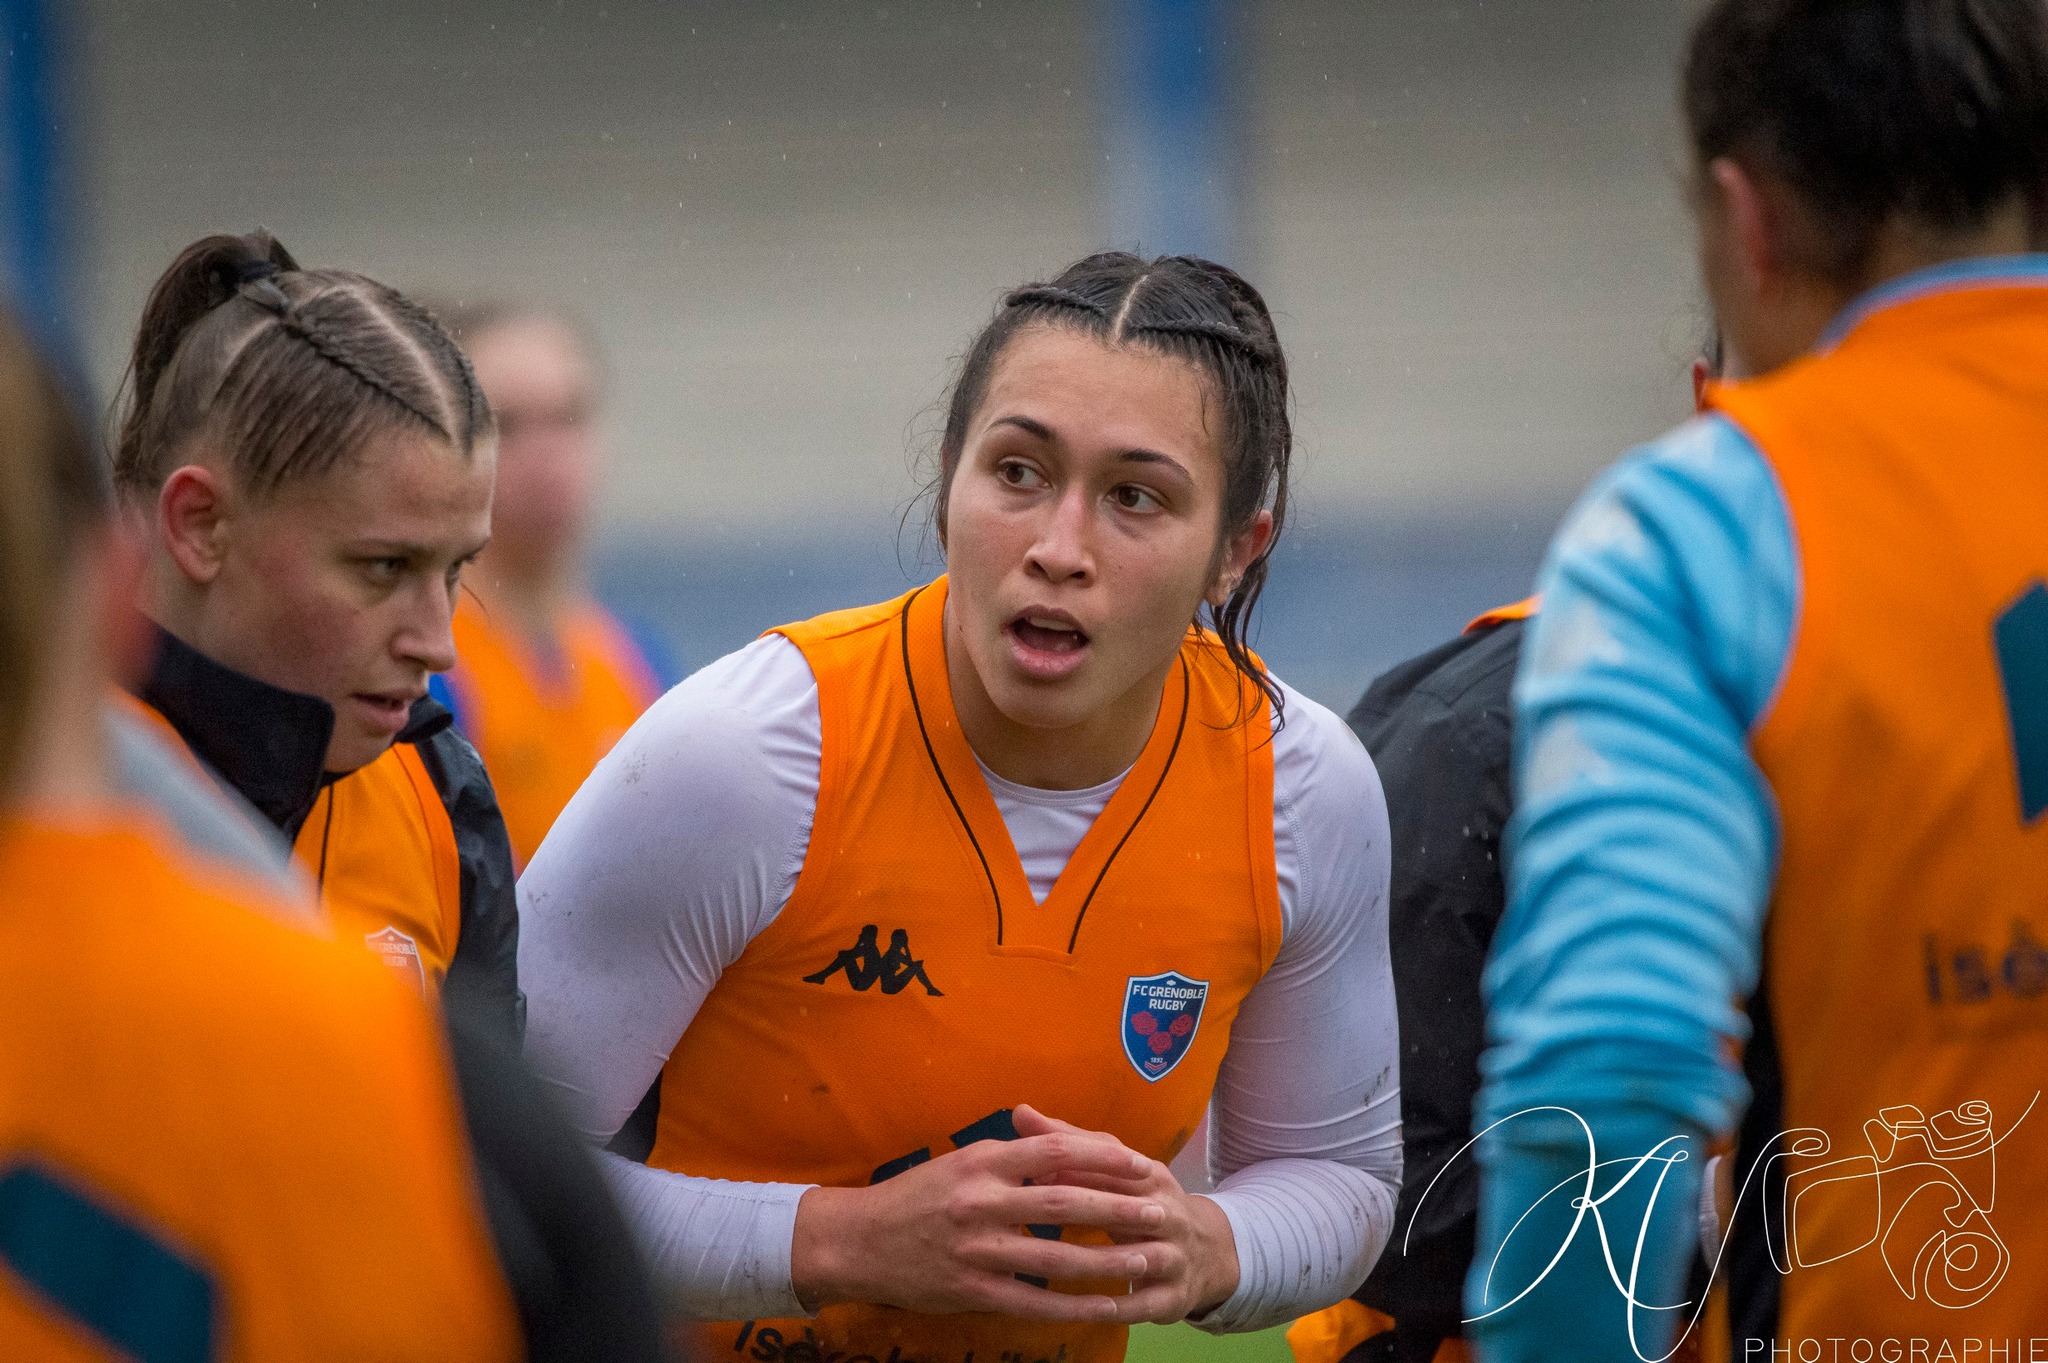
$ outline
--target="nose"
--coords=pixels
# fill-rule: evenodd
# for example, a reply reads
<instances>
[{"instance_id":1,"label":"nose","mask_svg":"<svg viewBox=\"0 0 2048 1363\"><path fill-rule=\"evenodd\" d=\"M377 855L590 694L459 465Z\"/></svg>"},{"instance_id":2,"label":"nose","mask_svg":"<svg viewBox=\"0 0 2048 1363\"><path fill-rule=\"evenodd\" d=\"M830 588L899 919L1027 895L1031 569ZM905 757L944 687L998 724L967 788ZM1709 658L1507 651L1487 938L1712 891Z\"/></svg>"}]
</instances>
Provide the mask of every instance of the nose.
<instances>
[{"instance_id":1,"label":"nose","mask_svg":"<svg viewBox=\"0 0 2048 1363\"><path fill-rule=\"evenodd\" d=\"M1094 570L1093 536L1094 532L1091 498L1085 487L1069 486L1047 509L1047 513L1027 554L1027 570L1050 584L1092 580Z\"/></svg>"},{"instance_id":2,"label":"nose","mask_svg":"<svg viewBox=\"0 0 2048 1363\"><path fill-rule=\"evenodd\" d=\"M438 579L420 581L415 591L405 593L405 608L393 641L393 651L400 659L417 665L430 672L446 672L456 664L456 652L452 629L454 594Z\"/></svg>"}]
</instances>

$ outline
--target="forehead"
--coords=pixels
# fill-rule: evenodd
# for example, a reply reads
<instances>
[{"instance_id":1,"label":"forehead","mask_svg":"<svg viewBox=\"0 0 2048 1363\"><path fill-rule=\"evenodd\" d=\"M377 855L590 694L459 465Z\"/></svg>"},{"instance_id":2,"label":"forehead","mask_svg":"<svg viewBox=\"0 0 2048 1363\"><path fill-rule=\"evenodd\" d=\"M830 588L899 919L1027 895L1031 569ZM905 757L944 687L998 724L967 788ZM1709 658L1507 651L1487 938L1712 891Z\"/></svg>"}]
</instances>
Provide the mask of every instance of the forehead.
<instances>
[{"instance_id":1,"label":"forehead","mask_svg":"<svg viewBox=\"0 0 2048 1363\"><path fill-rule=\"evenodd\" d=\"M281 488L267 509L302 522L316 522L329 534L426 544L473 537L488 530L496 457L494 442L481 440L467 458L439 440L413 432L392 431L378 434L356 455L323 474Z\"/></svg>"},{"instance_id":2,"label":"forehead","mask_svg":"<svg viewBox=\"0 0 2048 1363\"><path fill-rule=\"evenodd\" d=\"M1111 345L1083 332L1055 326L1033 326L1019 332L1004 349L993 368L977 422L982 429L1006 416L1026 415L1052 428L1061 442L1078 447L1142 448L1191 456L1204 452L1220 458L1205 375L1193 362L1159 353L1142 344Z\"/></svg>"}]
</instances>

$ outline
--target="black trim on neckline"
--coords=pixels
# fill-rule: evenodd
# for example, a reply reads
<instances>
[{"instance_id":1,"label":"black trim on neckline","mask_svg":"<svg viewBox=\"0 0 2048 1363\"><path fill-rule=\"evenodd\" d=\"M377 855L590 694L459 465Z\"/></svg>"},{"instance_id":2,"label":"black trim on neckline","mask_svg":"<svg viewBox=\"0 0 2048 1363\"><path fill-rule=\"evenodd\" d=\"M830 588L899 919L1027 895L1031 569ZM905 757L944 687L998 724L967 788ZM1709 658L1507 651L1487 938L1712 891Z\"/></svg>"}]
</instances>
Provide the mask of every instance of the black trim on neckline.
<instances>
[{"instance_id":1,"label":"black trim on neckline","mask_svg":"<svg viewBox=\"0 0 2048 1363\"><path fill-rule=\"evenodd\" d=\"M289 838L295 838L322 791L340 777L325 773L324 762L335 722L334 709L324 700L270 685L213 660L165 630L159 629L154 663L137 695L169 722L193 753ZM420 742L447 728L453 717L429 696L415 704L396 742Z\"/></svg>"},{"instance_id":2,"label":"black trim on neckline","mask_svg":"<svg viewBox=\"0 0 2048 1363\"><path fill-rule=\"evenodd\" d=\"M996 905L997 946L1004 943L1004 922L1001 892L986 855L946 777L925 724L911 660L909 640L911 607L927 588L920 588L908 597L899 616L901 655L915 718L931 766L982 867ZM1072 955L1084 918L1107 873L1152 806L1174 764L1192 706L1191 681L1186 656L1178 657L1183 684L1182 709L1171 748L1153 789L1104 862L1079 909L1070 936L1066 954Z\"/></svg>"},{"instance_id":3,"label":"black trim on neckline","mask_svg":"<svg viewBox=\"0 0 2048 1363\"><path fill-rule=\"evenodd\" d=\"M988 882L995 903L996 919L996 944L1001 946L1005 937L1001 894L986 855L946 777L925 725L910 655L909 640L909 616L911 607L927 588L920 588L907 598L899 617L902 660L915 718L931 765L952 808L976 853ZM943 647L943 619L941 625Z\"/></svg>"},{"instance_id":4,"label":"black trim on neckline","mask_svg":"<svg viewBox=\"0 0 2048 1363\"><path fill-rule=\"evenodd\" d=\"M1184 733L1191 704L1191 682L1185 654L1179 657L1183 686L1182 710L1172 747L1153 789L1148 795L1145 802L1104 863L1077 914L1067 949L1069 955L1073 954L1082 923L1095 895L1110 868L1151 807L1172 768Z\"/></svg>"}]
</instances>

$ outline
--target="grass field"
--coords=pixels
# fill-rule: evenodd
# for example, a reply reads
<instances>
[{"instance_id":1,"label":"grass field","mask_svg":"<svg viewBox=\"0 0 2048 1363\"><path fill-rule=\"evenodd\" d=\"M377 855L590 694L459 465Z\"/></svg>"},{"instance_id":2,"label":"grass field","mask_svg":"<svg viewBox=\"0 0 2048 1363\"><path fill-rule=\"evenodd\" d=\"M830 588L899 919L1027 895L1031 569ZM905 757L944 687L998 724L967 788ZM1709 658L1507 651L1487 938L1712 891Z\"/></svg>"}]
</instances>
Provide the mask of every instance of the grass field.
<instances>
[{"instance_id":1,"label":"grass field","mask_svg":"<svg viewBox=\"0 0 2048 1363\"><path fill-rule=\"evenodd\" d=\"M1284 1327L1249 1335L1211 1337L1186 1325L1171 1327L1137 1326L1131 1332L1127 1363L1181 1363L1185 1360L1201 1363L1207 1359L1217 1363L1291 1363L1292 1356L1284 1341Z\"/></svg>"}]
</instances>

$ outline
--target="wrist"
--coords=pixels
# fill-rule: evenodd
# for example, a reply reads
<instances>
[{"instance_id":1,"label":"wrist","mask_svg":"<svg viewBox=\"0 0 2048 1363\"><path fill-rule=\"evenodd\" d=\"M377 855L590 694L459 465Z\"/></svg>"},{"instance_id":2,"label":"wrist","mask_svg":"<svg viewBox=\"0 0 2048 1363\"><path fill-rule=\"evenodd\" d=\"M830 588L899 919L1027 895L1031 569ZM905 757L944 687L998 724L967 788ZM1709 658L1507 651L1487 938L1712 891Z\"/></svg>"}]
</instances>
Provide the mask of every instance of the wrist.
<instances>
[{"instance_id":1,"label":"wrist","mask_svg":"<svg viewBox=\"0 0 2048 1363\"><path fill-rule=\"evenodd\" d=\"M1236 1293L1242 1276L1234 1230L1224 1209L1210 1197L1193 1194L1190 1198L1192 1219L1196 1230L1196 1306L1188 1313L1192 1317L1204 1315L1220 1306Z\"/></svg>"},{"instance_id":2,"label":"wrist","mask_svg":"<svg viewBox=\"0 0 2048 1363\"><path fill-rule=\"evenodd\" d=\"M853 1227L858 1218L858 1190L817 1186L807 1189L799 1201L792 1231L790 1274L792 1292L807 1311L813 1313L836 1302L852 1299L847 1277L853 1258L848 1251L860 1242Z\"/></svg>"}]
</instances>

